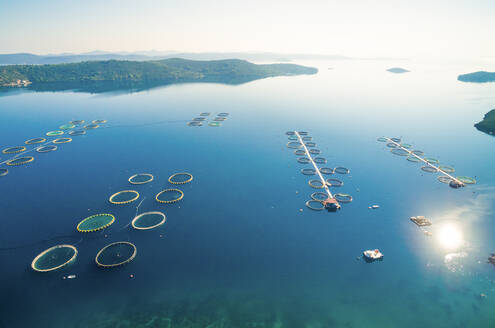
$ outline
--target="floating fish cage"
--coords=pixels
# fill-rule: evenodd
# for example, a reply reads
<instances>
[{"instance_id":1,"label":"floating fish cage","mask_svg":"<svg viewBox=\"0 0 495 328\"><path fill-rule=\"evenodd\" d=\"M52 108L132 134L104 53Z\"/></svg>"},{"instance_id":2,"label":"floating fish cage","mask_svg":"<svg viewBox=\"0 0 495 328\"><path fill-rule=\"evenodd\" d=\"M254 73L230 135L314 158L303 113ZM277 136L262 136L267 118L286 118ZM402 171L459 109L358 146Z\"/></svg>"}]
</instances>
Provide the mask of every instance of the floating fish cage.
<instances>
[{"instance_id":1,"label":"floating fish cage","mask_svg":"<svg viewBox=\"0 0 495 328\"><path fill-rule=\"evenodd\" d=\"M441 182L455 189L471 184L475 184L477 182L474 178L463 176L456 177L450 174L455 172L454 166L446 165L441 165L438 159L430 157L425 157L424 151L412 149L412 145L402 142L401 138L378 137L377 141L385 143L388 148L390 148L391 153L395 155L405 157L409 162L416 163L421 163L424 165L420 168L423 172L430 173L438 173L443 174L436 179Z\"/></svg>"},{"instance_id":2,"label":"floating fish cage","mask_svg":"<svg viewBox=\"0 0 495 328\"><path fill-rule=\"evenodd\" d=\"M352 196L341 193L333 195L329 188L336 188L341 187L345 184L342 180L335 178L325 178L324 175L332 175L336 173L342 175L349 174L350 170L341 166L334 168L319 166L327 163L327 159L321 156L321 150L316 148L316 143L307 131L287 131L288 142L286 146L291 149L294 149L294 154L297 156L296 161L304 165L311 164L312 167L303 167L300 172L306 176L316 176L308 181L308 185L312 188L322 190L311 194L311 198L304 204L311 210L319 211L326 209L330 211L334 211L341 208L340 203L348 203L352 201ZM318 157L313 157L313 155L318 155Z\"/></svg>"}]
</instances>

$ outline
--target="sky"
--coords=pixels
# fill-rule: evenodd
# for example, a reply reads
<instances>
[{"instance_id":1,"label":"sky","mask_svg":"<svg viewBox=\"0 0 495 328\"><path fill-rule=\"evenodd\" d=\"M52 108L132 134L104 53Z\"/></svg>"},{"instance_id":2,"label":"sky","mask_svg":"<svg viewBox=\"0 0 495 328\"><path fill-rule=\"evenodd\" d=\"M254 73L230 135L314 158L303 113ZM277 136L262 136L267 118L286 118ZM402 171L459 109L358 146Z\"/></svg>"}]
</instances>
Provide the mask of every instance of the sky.
<instances>
[{"instance_id":1,"label":"sky","mask_svg":"<svg viewBox=\"0 0 495 328\"><path fill-rule=\"evenodd\" d=\"M27 52L41 54L70 52L77 53L99 50L106 51L141 51L228 52L233 51L258 52L335 54L358 57L388 57L411 58L419 57L484 58L495 58L495 0L412 0L408 1L396 0L268 0L262 1L228 0L103 0L68 1L50 0L0 0L0 53Z\"/></svg>"}]
</instances>

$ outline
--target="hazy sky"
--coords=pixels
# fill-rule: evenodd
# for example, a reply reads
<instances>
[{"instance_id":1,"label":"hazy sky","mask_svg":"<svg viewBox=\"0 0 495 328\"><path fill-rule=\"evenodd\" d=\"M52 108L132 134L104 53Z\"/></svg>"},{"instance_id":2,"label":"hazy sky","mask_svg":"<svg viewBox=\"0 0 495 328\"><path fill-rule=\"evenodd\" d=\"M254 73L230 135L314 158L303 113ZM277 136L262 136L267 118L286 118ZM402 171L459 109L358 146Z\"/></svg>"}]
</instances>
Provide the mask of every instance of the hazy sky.
<instances>
[{"instance_id":1,"label":"hazy sky","mask_svg":"<svg viewBox=\"0 0 495 328\"><path fill-rule=\"evenodd\" d=\"M472 58L495 57L495 0L411 0L407 1L393 0L297 0L252 1L240 0L172 0L87 0L83 1L33 0L0 0L0 53L26 52L39 53L82 52L97 50L113 51L168 50L201 52L208 51L258 51L337 54L353 56L422 57L431 56L438 57L443 56Z\"/></svg>"}]
</instances>

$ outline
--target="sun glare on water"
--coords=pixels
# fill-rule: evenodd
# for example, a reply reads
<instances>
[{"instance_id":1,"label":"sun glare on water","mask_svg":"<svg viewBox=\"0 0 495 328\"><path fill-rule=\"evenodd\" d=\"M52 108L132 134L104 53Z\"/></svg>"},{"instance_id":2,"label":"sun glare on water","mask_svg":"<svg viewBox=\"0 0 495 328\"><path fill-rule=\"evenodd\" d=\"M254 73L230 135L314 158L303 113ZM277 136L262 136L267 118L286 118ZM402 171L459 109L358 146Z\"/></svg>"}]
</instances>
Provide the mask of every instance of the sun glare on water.
<instances>
[{"instance_id":1,"label":"sun glare on water","mask_svg":"<svg viewBox=\"0 0 495 328\"><path fill-rule=\"evenodd\" d=\"M445 249L450 250L454 250L462 246L464 242L462 233L461 229L457 226L451 223L445 225L441 228L437 234L437 239L440 245Z\"/></svg>"}]
</instances>

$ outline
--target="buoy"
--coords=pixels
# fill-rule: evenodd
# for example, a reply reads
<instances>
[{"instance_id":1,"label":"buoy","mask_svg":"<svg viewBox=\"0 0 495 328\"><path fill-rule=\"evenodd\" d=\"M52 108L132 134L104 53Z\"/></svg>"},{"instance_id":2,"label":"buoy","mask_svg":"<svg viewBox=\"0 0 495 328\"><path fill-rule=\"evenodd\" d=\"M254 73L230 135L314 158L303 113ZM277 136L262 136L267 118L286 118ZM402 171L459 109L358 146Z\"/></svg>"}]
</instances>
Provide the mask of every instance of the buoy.
<instances>
[{"instance_id":1,"label":"buoy","mask_svg":"<svg viewBox=\"0 0 495 328\"><path fill-rule=\"evenodd\" d=\"M132 274L130 274L130 278L134 278L134 275Z\"/></svg>"}]
</instances>

